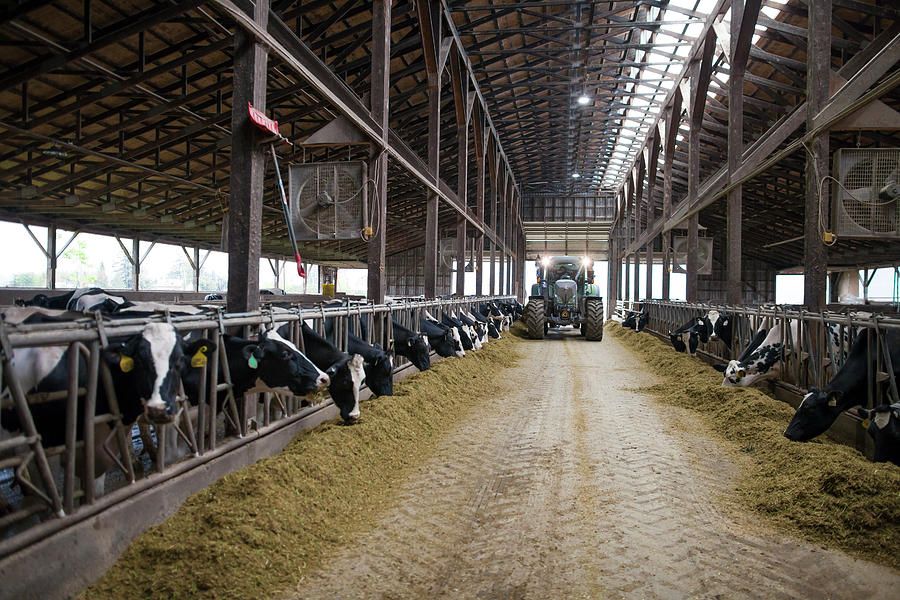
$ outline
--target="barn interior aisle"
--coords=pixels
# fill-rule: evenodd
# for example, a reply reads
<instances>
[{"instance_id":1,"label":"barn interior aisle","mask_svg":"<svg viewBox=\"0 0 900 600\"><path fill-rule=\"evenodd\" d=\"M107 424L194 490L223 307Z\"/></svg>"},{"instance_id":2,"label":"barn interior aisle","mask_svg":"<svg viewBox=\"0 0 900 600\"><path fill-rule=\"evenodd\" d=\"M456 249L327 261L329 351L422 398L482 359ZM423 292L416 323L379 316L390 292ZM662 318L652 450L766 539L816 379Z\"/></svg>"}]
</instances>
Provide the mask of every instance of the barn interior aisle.
<instances>
[{"instance_id":1,"label":"barn interior aisle","mask_svg":"<svg viewBox=\"0 0 900 600\"><path fill-rule=\"evenodd\" d=\"M348 538L343 550L323 561L324 568L305 577L290 598L608 598L764 597L769 598L894 597L900 581L898 572L792 538L744 515L735 520L722 501L739 470L725 448L685 422L690 420L676 408L661 406L635 389L653 382L640 360L617 339L608 335L601 344L587 342L573 331L551 331L546 339L518 344L525 357L505 378L508 390L494 401L482 403L447 434L438 451L405 481L394 505L387 510L374 529Z\"/></svg>"}]
</instances>

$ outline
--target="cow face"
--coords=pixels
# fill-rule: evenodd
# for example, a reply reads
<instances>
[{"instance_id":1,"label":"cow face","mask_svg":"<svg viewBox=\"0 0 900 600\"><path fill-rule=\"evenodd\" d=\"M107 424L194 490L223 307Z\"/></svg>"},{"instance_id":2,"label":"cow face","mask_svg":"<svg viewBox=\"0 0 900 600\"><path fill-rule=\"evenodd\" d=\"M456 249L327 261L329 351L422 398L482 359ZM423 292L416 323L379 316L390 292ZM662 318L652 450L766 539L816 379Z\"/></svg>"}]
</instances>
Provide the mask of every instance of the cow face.
<instances>
[{"instance_id":1,"label":"cow face","mask_svg":"<svg viewBox=\"0 0 900 600\"><path fill-rule=\"evenodd\" d=\"M718 339L722 341L730 347L732 341L733 319L731 315L726 314L722 314L715 310L711 310L706 317L710 333L710 339Z\"/></svg>"},{"instance_id":2,"label":"cow face","mask_svg":"<svg viewBox=\"0 0 900 600\"><path fill-rule=\"evenodd\" d=\"M841 403L843 394L840 390L821 391L813 387L803 399L783 435L793 441L807 441L822 434L832 425L844 408Z\"/></svg>"},{"instance_id":3,"label":"cow face","mask_svg":"<svg viewBox=\"0 0 900 600\"><path fill-rule=\"evenodd\" d=\"M458 328L454 327L449 327L449 334L454 354L458 357L465 357L465 351L462 344L462 340Z\"/></svg>"},{"instance_id":4,"label":"cow face","mask_svg":"<svg viewBox=\"0 0 900 600\"><path fill-rule=\"evenodd\" d=\"M389 396L393 394L392 381L394 364L392 351L380 351L376 358L365 362L364 366L365 374L365 381L370 390L377 396Z\"/></svg>"},{"instance_id":5,"label":"cow face","mask_svg":"<svg viewBox=\"0 0 900 600\"><path fill-rule=\"evenodd\" d=\"M181 375L200 354L205 365L206 353L215 348L215 344L209 340L201 339L185 343L170 324L151 323L146 325L142 332L104 350L103 357L112 370L118 389L126 390L139 398L144 407L144 414L149 421L156 424L163 424L171 422L177 410L176 402Z\"/></svg>"},{"instance_id":6,"label":"cow face","mask_svg":"<svg viewBox=\"0 0 900 600\"><path fill-rule=\"evenodd\" d=\"M428 339L430 344L438 355L445 358L457 355L457 351L463 351L455 345L455 342L450 331L445 331L438 335L428 335Z\"/></svg>"},{"instance_id":7,"label":"cow face","mask_svg":"<svg viewBox=\"0 0 900 600\"><path fill-rule=\"evenodd\" d=\"M342 419L346 422L352 422L358 420L360 416L359 401L359 391L365 377L364 360L360 354L355 354L351 357L347 354L337 363L328 368L325 373L330 377L329 392L333 401L338 408Z\"/></svg>"},{"instance_id":8,"label":"cow face","mask_svg":"<svg viewBox=\"0 0 900 600\"><path fill-rule=\"evenodd\" d=\"M900 466L900 403L891 405L881 405L873 409L867 409L861 408L857 409L859 416L871 420L867 428L868 435L873 439L874 445L873 461L878 462L884 462L889 461Z\"/></svg>"},{"instance_id":9,"label":"cow face","mask_svg":"<svg viewBox=\"0 0 900 600\"><path fill-rule=\"evenodd\" d=\"M427 336L417 334L410 337L406 342L407 346L406 350L404 354L413 364L418 369L422 371L430 369L430 348Z\"/></svg>"},{"instance_id":10,"label":"cow face","mask_svg":"<svg viewBox=\"0 0 900 600\"><path fill-rule=\"evenodd\" d=\"M275 331L271 331L260 333L258 343L245 346L242 351L244 358L256 373L256 384L253 390L280 393L289 393L296 396L303 396L324 388L329 385L330 379L328 375L319 369L289 341L285 339Z\"/></svg>"}]
</instances>

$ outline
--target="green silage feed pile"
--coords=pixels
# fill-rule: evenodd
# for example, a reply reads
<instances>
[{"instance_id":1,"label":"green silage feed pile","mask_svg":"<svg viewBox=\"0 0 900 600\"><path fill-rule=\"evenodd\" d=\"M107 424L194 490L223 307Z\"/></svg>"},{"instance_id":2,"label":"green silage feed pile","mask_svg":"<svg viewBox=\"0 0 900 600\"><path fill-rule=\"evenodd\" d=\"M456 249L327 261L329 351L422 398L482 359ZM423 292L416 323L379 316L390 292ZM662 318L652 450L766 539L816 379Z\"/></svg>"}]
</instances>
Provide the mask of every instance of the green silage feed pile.
<instances>
[{"instance_id":1,"label":"green silage feed pile","mask_svg":"<svg viewBox=\"0 0 900 600\"><path fill-rule=\"evenodd\" d=\"M676 351L670 345L648 333L639 333L613 322L607 322L606 333L617 338L646 363L663 382L641 389L660 402L693 410L704 428L749 459L741 461L741 471L735 492L737 502L774 524L822 545L840 549L870 560L900 569L900 469L891 463L872 463L856 450L821 437L806 443L792 442L781 435L795 411L790 406L755 388L730 388L721 386L723 376L699 359Z\"/></svg>"},{"instance_id":2,"label":"green silage feed pile","mask_svg":"<svg viewBox=\"0 0 900 600\"><path fill-rule=\"evenodd\" d=\"M349 534L372 525L383 510L390 505L395 486L431 452L445 431L463 416L468 408L501 392L503 368L513 366L519 357L514 336L506 336L462 357L436 361L430 371L412 374L394 385L395 395L363 402L361 421L349 427L333 421L298 435L282 453L235 472L188 499L173 517L138 537L105 575L82 595L87 599L158 598L268 598L295 587L302 575L319 565L324 556L344 543Z\"/></svg>"}]
</instances>

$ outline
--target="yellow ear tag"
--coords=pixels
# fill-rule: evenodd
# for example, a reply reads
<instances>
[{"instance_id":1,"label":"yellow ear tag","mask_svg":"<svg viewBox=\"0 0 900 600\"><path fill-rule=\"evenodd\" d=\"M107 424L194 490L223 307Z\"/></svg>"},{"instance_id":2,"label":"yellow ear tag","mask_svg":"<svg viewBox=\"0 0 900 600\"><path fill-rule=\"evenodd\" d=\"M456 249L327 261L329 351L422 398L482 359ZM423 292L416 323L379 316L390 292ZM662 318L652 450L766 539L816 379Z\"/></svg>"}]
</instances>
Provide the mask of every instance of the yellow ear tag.
<instances>
[{"instance_id":1,"label":"yellow ear tag","mask_svg":"<svg viewBox=\"0 0 900 600\"><path fill-rule=\"evenodd\" d=\"M205 354L207 350L207 346L202 346L192 357L190 363L192 367L198 368L205 367L207 363L207 358Z\"/></svg>"},{"instance_id":2,"label":"yellow ear tag","mask_svg":"<svg viewBox=\"0 0 900 600\"><path fill-rule=\"evenodd\" d=\"M865 429L867 429L871 423L871 418L866 418L866 419L862 421L861 426Z\"/></svg>"},{"instance_id":3,"label":"yellow ear tag","mask_svg":"<svg viewBox=\"0 0 900 600\"><path fill-rule=\"evenodd\" d=\"M132 358L121 354L119 364L121 371L126 373L131 371L134 367L134 362Z\"/></svg>"}]
</instances>

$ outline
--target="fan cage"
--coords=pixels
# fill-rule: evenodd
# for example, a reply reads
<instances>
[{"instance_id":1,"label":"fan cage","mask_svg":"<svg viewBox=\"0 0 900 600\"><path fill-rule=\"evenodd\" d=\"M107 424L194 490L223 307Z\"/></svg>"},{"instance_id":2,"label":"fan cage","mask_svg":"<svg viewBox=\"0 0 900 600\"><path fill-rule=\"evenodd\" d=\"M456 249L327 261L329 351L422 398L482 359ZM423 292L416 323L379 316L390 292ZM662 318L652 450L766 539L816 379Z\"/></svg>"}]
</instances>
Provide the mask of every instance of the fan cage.
<instances>
[{"instance_id":1,"label":"fan cage","mask_svg":"<svg viewBox=\"0 0 900 600\"><path fill-rule=\"evenodd\" d=\"M714 238L710 237L700 237L698 240L698 257L700 261L697 272L702 275L712 275L713 242ZM673 261L672 270L676 273L686 273L688 238L685 236L673 236Z\"/></svg>"},{"instance_id":2,"label":"fan cage","mask_svg":"<svg viewBox=\"0 0 900 600\"><path fill-rule=\"evenodd\" d=\"M365 161L346 161L293 164L289 168L289 198L291 219L296 239L304 241L310 241L360 238L365 224L365 215L367 208L366 186L367 168Z\"/></svg>"},{"instance_id":3,"label":"fan cage","mask_svg":"<svg viewBox=\"0 0 900 600\"><path fill-rule=\"evenodd\" d=\"M889 183L900 184L900 148L842 148L834 153L833 169L840 184L833 183L832 220L834 233L843 238L857 238L900 239L900 201L879 198L880 190Z\"/></svg>"}]
</instances>

